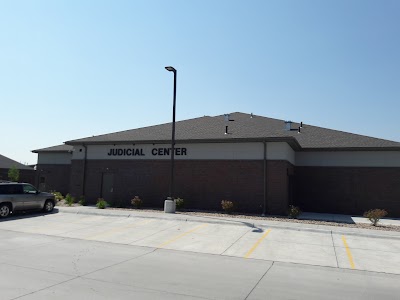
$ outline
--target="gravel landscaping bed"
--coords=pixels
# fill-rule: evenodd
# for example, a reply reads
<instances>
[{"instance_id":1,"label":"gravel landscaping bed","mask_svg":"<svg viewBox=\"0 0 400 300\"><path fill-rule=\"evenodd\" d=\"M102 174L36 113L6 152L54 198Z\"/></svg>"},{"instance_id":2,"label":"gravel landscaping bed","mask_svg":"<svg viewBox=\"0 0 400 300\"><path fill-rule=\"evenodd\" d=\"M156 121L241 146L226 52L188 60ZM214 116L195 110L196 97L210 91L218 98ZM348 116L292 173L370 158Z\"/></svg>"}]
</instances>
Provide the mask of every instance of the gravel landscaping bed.
<instances>
[{"instance_id":1,"label":"gravel landscaping bed","mask_svg":"<svg viewBox=\"0 0 400 300\"><path fill-rule=\"evenodd\" d=\"M72 205L68 205L64 199L62 200L57 201L57 204L56 202L55 207L59 206L62 207L74 207L83 206L78 203L73 203Z\"/></svg>"}]
</instances>

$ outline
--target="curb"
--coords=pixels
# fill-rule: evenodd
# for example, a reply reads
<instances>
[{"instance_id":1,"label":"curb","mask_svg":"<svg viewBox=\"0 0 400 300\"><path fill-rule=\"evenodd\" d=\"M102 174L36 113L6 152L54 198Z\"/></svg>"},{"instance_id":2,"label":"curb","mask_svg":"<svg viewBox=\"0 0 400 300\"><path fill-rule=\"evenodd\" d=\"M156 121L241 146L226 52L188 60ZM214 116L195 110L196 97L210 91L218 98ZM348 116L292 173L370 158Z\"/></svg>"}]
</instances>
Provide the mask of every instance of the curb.
<instances>
[{"instance_id":1,"label":"curb","mask_svg":"<svg viewBox=\"0 0 400 300\"><path fill-rule=\"evenodd\" d=\"M171 217L163 217L160 213L160 216L153 216L145 215L141 216L136 214L132 214L128 212L124 213L116 211L112 213L101 210L91 211L93 210L79 210L73 211L68 208L55 207L59 212L64 213L83 215L94 215L98 216L135 218L152 219L187 222L187 221L194 222L203 223L205 222L215 224L241 226L246 226L252 228L272 228L296 231L314 232L318 233L346 235L364 237L386 239L393 239L400 240L400 233L390 234L385 233L390 231L381 231L377 234L372 228L371 233L357 232L343 230L343 227L338 227L338 229L332 228L322 229L324 228L310 228L313 226L330 226L328 225L318 225L306 224L311 227L298 227L286 225L272 224L265 223L263 224L258 224L251 219L247 222L238 220L239 221L235 221L213 218L209 220L208 217L198 216L193 216L187 217L183 215L175 214L170 214L171 216L175 216L175 218ZM351 228L350 229L356 230L359 228ZM262 222L262 220L257 220L258 222ZM272 221L276 223L280 221ZM371 229L363 229L367 231ZM199 219L201 218L207 218L207 219Z\"/></svg>"},{"instance_id":2,"label":"curb","mask_svg":"<svg viewBox=\"0 0 400 300\"><path fill-rule=\"evenodd\" d=\"M175 218L169 217L163 217L160 213L160 216L139 215L127 213L107 213L100 211L101 212L89 211L68 211L68 209L60 209L56 207L60 213L64 213L84 215L92 215L112 217L140 218L149 219L159 219L163 220L176 221L204 222L216 224L225 224L232 225L243 226L243 225L256 228L257 226L252 222L231 221L229 220L204 220L198 219L203 217L194 217L195 219L190 219L194 216L184 217L184 215L174 214L170 214L171 216L175 216ZM244 224L248 222L248 225Z\"/></svg>"}]
</instances>

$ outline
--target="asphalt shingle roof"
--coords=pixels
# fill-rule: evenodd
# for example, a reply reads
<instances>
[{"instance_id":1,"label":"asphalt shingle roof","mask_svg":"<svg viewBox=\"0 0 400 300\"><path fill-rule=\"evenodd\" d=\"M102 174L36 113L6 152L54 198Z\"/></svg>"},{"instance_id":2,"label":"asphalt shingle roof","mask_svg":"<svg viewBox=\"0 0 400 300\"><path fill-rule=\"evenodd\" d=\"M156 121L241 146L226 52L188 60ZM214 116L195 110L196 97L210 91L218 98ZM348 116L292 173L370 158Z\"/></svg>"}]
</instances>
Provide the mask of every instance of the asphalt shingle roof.
<instances>
[{"instance_id":1,"label":"asphalt shingle roof","mask_svg":"<svg viewBox=\"0 0 400 300\"><path fill-rule=\"evenodd\" d=\"M33 153L48 152L68 152L73 150L73 146L69 145L62 144L64 145L59 145L46 148L38 149L36 150L32 150Z\"/></svg>"},{"instance_id":2,"label":"asphalt shingle roof","mask_svg":"<svg viewBox=\"0 0 400 300\"><path fill-rule=\"evenodd\" d=\"M9 158L2 155L0 155L0 169L10 169L11 167L15 167L20 170L32 170L34 169L30 167L22 164Z\"/></svg>"},{"instance_id":3,"label":"asphalt shingle roof","mask_svg":"<svg viewBox=\"0 0 400 300\"><path fill-rule=\"evenodd\" d=\"M297 129L301 124L293 122L292 125L293 130L289 131L285 130L284 120L275 119L254 115L237 112L230 114L230 121L225 121L224 115L212 117L208 116L176 122L176 142L224 141L247 140L291 140L305 150L326 149L351 149L355 148L362 149L391 149L400 150L400 143L398 142L381 139L324 128L304 124L300 134ZM65 142L70 145L79 144L93 144L145 142L169 142L171 138L171 123L157 125L90 137ZM225 127L228 126L228 134L225 134Z\"/></svg>"}]
</instances>

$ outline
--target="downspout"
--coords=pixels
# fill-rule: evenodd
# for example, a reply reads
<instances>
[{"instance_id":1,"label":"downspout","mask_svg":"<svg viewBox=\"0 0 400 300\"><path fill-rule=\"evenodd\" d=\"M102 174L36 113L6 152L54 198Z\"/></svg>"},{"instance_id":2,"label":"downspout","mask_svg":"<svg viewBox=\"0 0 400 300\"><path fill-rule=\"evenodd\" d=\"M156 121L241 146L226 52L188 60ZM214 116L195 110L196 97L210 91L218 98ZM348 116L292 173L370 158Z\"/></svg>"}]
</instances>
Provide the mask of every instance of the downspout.
<instances>
[{"instance_id":1,"label":"downspout","mask_svg":"<svg viewBox=\"0 0 400 300\"><path fill-rule=\"evenodd\" d=\"M264 145L263 165L263 184L264 200L263 211L262 216L266 216L267 210L267 144L265 140L264 141L263 143Z\"/></svg>"},{"instance_id":2,"label":"downspout","mask_svg":"<svg viewBox=\"0 0 400 300\"><path fill-rule=\"evenodd\" d=\"M87 147L84 143L83 146L85 150L84 157L83 176L83 181L82 196L85 197L86 185L86 172L87 156Z\"/></svg>"},{"instance_id":3,"label":"downspout","mask_svg":"<svg viewBox=\"0 0 400 300\"><path fill-rule=\"evenodd\" d=\"M40 175L41 172L39 168L38 169L38 164L36 164L36 186L37 190L40 190L40 177L41 173Z\"/></svg>"}]
</instances>

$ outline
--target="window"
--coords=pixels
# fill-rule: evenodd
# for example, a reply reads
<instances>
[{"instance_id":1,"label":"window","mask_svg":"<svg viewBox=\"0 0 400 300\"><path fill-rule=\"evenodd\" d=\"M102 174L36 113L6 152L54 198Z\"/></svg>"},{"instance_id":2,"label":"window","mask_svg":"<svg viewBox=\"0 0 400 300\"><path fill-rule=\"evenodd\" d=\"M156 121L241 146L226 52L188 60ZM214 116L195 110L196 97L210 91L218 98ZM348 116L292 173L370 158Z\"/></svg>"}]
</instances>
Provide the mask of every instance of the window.
<instances>
[{"instance_id":1,"label":"window","mask_svg":"<svg viewBox=\"0 0 400 300\"><path fill-rule=\"evenodd\" d=\"M37 191L33 186L29 185L23 185L23 190L24 194L36 194Z\"/></svg>"},{"instance_id":2,"label":"window","mask_svg":"<svg viewBox=\"0 0 400 300\"><path fill-rule=\"evenodd\" d=\"M18 188L14 185L4 185L0 186L0 194L18 194Z\"/></svg>"},{"instance_id":3,"label":"window","mask_svg":"<svg viewBox=\"0 0 400 300\"><path fill-rule=\"evenodd\" d=\"M0 185L0 194L8 194L8 191L7 186Z\"/></svg>"},{"instance_id":4,"label":"window","mask_svg":"<svg viewBox=\"0 0 400 300\"><path fill-rule=\"evenodd\" d=\"M21 194L23 193L22 186L17 184L10 184L12 185L7 185L3 186L5 187L5 194Z\"/></svg>"}]
</instances>

